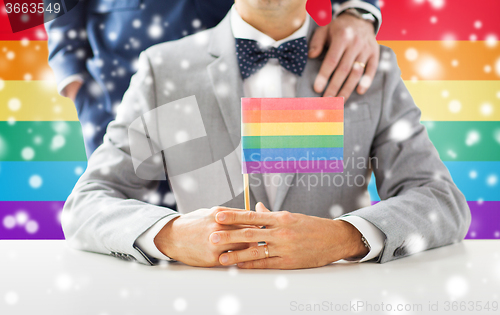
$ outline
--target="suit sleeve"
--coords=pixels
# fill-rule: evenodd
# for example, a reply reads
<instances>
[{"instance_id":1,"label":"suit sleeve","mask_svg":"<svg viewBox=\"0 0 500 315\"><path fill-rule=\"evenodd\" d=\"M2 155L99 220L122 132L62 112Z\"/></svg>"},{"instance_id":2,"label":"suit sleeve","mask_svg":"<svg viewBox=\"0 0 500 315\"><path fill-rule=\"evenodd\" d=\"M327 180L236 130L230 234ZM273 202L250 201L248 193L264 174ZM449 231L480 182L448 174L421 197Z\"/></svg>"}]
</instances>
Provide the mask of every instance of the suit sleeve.
<instances>
[{"instance_id":1,"label":"suit sleeve","mask_svg":"<svg viewBox=\"0 0 500 315\"><path fill-rule=\"evenodd\" d=\"M379 259L382 263L410 255L417 252L458 242L465 237L471 220L470 211L463 195L455 185L448 171L430 140L424 127L420 122L420 111L413 101L401 78L395 55L390 49L381 47L382 63L386 63L389 70L384 73L383 102L376 133L371 149L372 165L378 191L382 201L372 206L354 211L348 214L358 216L367 220L380 229L386 236L383 252Z\"/></svg>"},{"instance_id":2,"label":"suit sleeve","mask_svg":"<svg viewBox=\"0 0 500 315\"><path fill-rule=\"evenodd\" d=\"M135 243L138 237L163 218L173 219L179 215L176 211L146 202L164 197L154 198L159 181L140 179L134 170L129 141L129 126L137 118L156 107L156 100L153 76L147 53L143 52L139 58L139 71L132 77L130 87L126 92L122 102L118 107L116 120L109 124L103 143L90 157L87 168L65 203L62 218L62 225L65 236L71 247L87 251L108 254L129 260L136 260L145 264L154 264L156 259L146 256ZM163 163L150 163L143 166L153 173L163 173Z\"/></svg>"},{"instance_id":3,"label":"suit sleeve","mask_svg":"<svg viewBox=\"0 0 500 315\"><path fill-rule=\"evenodd\" d=\"M92 56L92 51L86 33L86 2L80 1L75 7L68 12L49 22L45 23L45 27L48 35L49 64L54 72L59 92L63 88L62 84L68 83L66 79L73 76L78 75L82 78L87 77L86 59Z\"/></svg>"}]
</instances>

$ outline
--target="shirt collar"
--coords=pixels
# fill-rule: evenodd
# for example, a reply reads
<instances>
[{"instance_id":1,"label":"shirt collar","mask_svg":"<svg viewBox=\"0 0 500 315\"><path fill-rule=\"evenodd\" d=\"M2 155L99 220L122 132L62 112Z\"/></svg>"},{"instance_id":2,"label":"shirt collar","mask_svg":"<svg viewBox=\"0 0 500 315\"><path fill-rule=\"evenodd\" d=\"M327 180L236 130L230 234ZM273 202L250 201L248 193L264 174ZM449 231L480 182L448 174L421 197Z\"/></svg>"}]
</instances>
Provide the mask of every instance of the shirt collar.
<instances>
[{"instance_id":1,"label":"shirt collar","mask_svg":"<svg viewBox=\"0 0 500 315\"><path fill-rule=\"evenodd\" d=\"M277 41L253 27L241 18L234 5L233 5L230 12L231 16L230 17L232 33L235 38L247 39L256 41L260 44L265 47L270 46L277 48L283 43L296 39L307 36L308 31L310 22L307 16L301 27L291 35L284 39Z\"/></svg>"}]
</instances>

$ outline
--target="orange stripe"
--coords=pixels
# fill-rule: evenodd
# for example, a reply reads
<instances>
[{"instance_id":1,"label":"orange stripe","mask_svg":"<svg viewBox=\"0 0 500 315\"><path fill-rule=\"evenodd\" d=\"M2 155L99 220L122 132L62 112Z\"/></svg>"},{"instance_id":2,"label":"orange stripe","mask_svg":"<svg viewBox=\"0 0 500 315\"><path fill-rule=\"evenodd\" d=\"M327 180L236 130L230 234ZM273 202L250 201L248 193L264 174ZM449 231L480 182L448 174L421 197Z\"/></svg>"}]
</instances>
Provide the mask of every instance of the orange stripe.
<instances>
[{"instance_id":1,"label":"orange stripe","mask_svg":"<svg viewBox=\"0 0 500 315\"><path fill-rule=\"evenodd\" d=\"M387 46L394 50L398 58L398 62L404 80L418 79L423 80L499 80L500 76L495 70L495 66L500 54L500 44L489 47L485 41L455 41L451 42L441 41L379 41L379 44ZM0 77L4 80L23 80L27 74L33 80L53 80L52 71L48 65L47 41L0 41ZM407 51L412 47L417 53L416 60L408 60Z\"/></svg>"},{"instance_id":2,"label":"orange stripe","mask_svg":"<svg viewBox=\"0 0 500 315\"><path fill-rule=\"evenodd\" d=\"M500 73L495 72L495 65L500 55L500 44L495 44L488 46L487 42L483 41L469 42L471 41L397 41L379 41L379 44L387 46L394 50L397 57L399 66L402 72L402 78L405 80L417 79L422 80L496 80L500 79ZM485 66L489 66L489 72L485 70Z\"/></svg>"},{"instance_id":3,"label":"orange stripe","mask_svg":"<svg viewBox=\"0 0 500 315\"><path fill-rule=\"evenodd\" d=\"M47 41L0 41L0 77L4 80L24 80L27 76L31 80L53 80L53 73L48 64L48 56Z\"/></svg>"},{"instance_id":4,"label":"orange stripe","mask_svg":"<svg viewBox=\"0 0 500 315\"><path fill-rule=\"evenodd\" d=\"M343 110L266 110L264 111L253 110L249 111L243 111L243 123L278 122L343 122Z\"/></svg>"}]
</instances>

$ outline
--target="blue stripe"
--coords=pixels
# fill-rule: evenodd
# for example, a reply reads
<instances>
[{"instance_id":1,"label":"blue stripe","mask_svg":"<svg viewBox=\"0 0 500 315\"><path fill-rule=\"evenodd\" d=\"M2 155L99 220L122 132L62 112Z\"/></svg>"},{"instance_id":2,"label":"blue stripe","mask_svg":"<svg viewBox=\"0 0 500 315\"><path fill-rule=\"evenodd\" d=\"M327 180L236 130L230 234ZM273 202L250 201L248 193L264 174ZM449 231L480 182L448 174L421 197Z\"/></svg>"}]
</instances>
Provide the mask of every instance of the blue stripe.
<instances>
[{"instance_id":1,"label":"blue stripe","mask_svg":"<svg viewBox=\"0 0 500 315\"><path fill-rule=\"evenodd\" d=\"M500 162L496 161L492 162L488 161L481 162L461 161L451 161L449 162L444 162L457 186L465 196L467 201L476 201L480 200L487 201L500 201ZM368 188L372 201L380 201L380 198L377 192L374 175L373 175Z\"/></svg>"},{"instance_id":2,"label":"blue stripe","mask_svg":"<svg viewBox=\"0 0 500 315\"><path fill-rule=\"evenodd\" d=\"M80 176L78 172L86 168L87 162L82 161L80 162L0 162L0 201L62 201L66 200ZM41 185L36 189L36 185L40 183L41 178ZM35 186L30 186L30 180Z\"/></svg>"},{"instance_id":3,"label":"blue stripe","mask_svg":"<svg viewBox=\"0 0 500 315\"><path fill-rule=\"evenodd\" d=\"M76 168L86 169L86 162L0 162L0 201L65 201L80 176L75 173ZM500 162L486 162L445 162L455 182L468 201L500 201ZM379 201L380 199L377 193L374 179L373 177L368 187L372 201ZM38 175L42 180L42 185L38 188L32 188L29 183L32 175ZM471 178L471 172L476 172L476 178ZM493 184L495 176L497 183Z\"/></svg>"},{"instance_id":4,"label":"blue stripe","mask_svg":"<svg viewBox=\"0 0 500 315\"><path fill-rule=\"evenodd\" d=\"M271 149L244 149L244 161L247 162L270 161L284 161L329 160L343 160L343 148L273 148Z\"/></svg>"}]
</instances>

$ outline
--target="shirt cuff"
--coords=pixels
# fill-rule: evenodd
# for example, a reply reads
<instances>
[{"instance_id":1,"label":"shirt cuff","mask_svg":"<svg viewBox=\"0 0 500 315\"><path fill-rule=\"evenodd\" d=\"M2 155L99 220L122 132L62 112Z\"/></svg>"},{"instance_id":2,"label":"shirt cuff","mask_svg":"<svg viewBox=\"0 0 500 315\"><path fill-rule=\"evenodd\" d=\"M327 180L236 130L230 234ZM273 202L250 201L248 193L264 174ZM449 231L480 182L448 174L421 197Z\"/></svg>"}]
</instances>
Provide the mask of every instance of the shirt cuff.
<instances>
[{"instance_id":1,"label":"shirt cuff","mask_svg":"<svg viewBox=\"0 0 500 315\"><path fill-rule=\"evenodd\" d=\"M335 219L338 220L342 220L347 222L354 226L359 232L363 235L370 246L370 252L360 260L349 260L351 261L363 262L370 260L379 256L382 251L386 239L385 234L381 231L374 225L368 221L360 217L352 215L349 215L341 217Z\"/></svg>"},{"instance_id":2,"label":"shirt cuff","mask_svg":"<svg viewBox=\"0 0 500 315\"><path fill-rule=\"evenodd\" d=\"M181 215L178 215L170 215L160 220L153 225L137 238L135 242L136 246L140 248L142 252L151 257L155 258L159 260L168 261L173 261L173 259L163 254L156 246L153 240L160 231L168 222L177 217Z\"/></svg>"},{"instance_id":3,"label":"shirt cuff","mask_svg":"<svg viewBox=\"0 0 500 315\"><path fill-rule=\"evenodd\" d=\"M74 74L65 78L59 82L57 86L58 92L61 96L62 95L62 91L71 83L75 82L79 82L83 83L84 82L84 78L83 75L79 74Z\"/></svg>"},{"instance_id":4,"label":"shirt cuff","mask_svg":"<svg viewBox=\"0 0 500 315\"><path fill-rule=\"evenodd\" d=\"M379 30L382 23L382 18L381 11L375 6L367 2L359 0L350 0L340 4L334 4L333 8L334 12L333 19L334 19L340 14L346 10L352 8L356 8L365 10L374 15L377 20L375 27L375 34L377 34Z\"/></svg>"}]
</instances>

